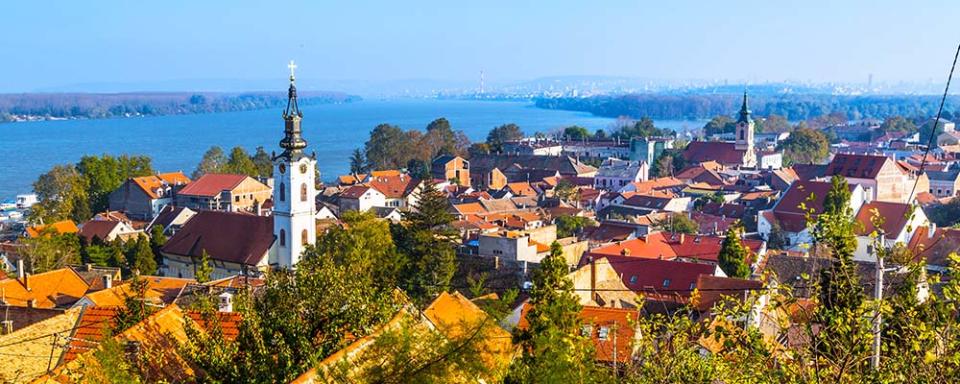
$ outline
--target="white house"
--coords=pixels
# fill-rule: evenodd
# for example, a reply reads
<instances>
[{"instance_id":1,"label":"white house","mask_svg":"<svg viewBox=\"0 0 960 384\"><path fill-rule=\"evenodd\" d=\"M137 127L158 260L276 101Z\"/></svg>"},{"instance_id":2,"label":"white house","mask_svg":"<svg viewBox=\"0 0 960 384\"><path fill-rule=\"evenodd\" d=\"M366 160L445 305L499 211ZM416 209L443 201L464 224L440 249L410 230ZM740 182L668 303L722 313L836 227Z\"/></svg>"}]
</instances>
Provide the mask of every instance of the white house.
<instances>
[{"instance_id":1,"label":"white house","mask_svg":"<svg viewBox=\"0 0 960 384\"><path fill-rule=\"evenodd\" d=\"M824 211L823 204L826 196L831 187L831 183L827 181L795 181L772 209L759 212L757 223L758 232L765 240L769 240L769 236L776 225L787 238L786 249L791 250L806 251L805 246L811 244L812 239L808 229L807 217L808 213L814 218ZM855 184L850 184L851 197L850 206L852 212L858 212L867 199L867 195L862 186Z\"/></svg>"},{"instance_id":2,"label":"white house","mask_svg":"<svg viewBox=\"0 0 960 384\"><path fill-rule=\"evenodd\" d=\"M889 202L873 201L864 204L857 213L856 220L859 224L857 231L857 249L853 258L858 261L875 262L876 258L874 247L875 235L883 235L882 245L888 249L899 243L904 245L908 244L918 229L929 225L927 218L922 209L912 209L909 204Z\"/></svg>"},{"instance_id":3,"label":"white house","mask_svg":"<svg viewBox=\"0 0 960 384\"><path fill-rule=\"evenodd\" d=\"M356 185L348 188L339 195L339 207L341 212L352 210L365 212L375 207L381 207L386 206L386 196L378 190L366 185Z\"/></svg>"},{"instance_id":4,"label":"white house","mask_svg":"<svg viewBox=\"0 0 960 384\"><path fill-rule=\"evenodd\" d=\"M649 168L646 162L640 161L629 161L610 158L602 163L594 178L594 188L613 191L617 191L631 183L644 181L648 180Z\"/></svg>"}]
</instances>

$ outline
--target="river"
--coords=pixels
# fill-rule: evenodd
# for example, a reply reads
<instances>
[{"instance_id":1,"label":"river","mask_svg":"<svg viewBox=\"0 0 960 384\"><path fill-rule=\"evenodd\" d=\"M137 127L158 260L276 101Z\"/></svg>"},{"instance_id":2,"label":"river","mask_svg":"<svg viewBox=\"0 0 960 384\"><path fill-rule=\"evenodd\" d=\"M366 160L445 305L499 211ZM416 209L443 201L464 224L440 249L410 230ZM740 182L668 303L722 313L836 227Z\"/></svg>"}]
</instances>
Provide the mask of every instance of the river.
<instances>
[{"instance_id":1,"label":"river","mask_svg":"<svg viewBox=\"0 0 960 384\"><path fill-rule=\"evenodd\" d=\"M15 194L31 192L31 183L41 174L57 164L72 164L87 154L143 154L152 157L155 170L192 172L204 152L212 145L219 145L226 151L235 146L242 146L252 153L257 146L264 146L268 152L278 149L278 143L284 134L280 109L224 113L88 120L44 121L0 124L0 200L11 199ZM315 151L323 180L329 180L348 171L350 153L365 142L371 129L381 123L390 123L406 129L415 128L422 129L435 118L446 117L455 129L463 130L472 141L483 141L491 128L506 123L516 123L528 134L551 131L570 125L584 126L592 131L613 126L613 119L599 117L583 112L539 109L527 102L419 100L371 100L342 104L313 105L302 108L304 136L309 143L308 152ZM679 121L658 122L657 126L677 129L696 126L703 123Z\"/></svg>"}]
</instances>

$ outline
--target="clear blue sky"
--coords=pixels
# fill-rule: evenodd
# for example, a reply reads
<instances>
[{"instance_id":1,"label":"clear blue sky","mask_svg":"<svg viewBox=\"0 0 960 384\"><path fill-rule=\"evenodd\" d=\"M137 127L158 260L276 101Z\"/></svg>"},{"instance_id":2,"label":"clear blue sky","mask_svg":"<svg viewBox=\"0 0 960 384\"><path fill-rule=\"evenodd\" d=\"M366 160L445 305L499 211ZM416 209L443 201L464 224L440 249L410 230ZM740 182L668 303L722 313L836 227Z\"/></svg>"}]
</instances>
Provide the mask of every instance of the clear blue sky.
<instances>
[{"instance_id":1,"label":"clear blue sky","mask_svg":"<svg viewBox=\"0 0 960 384\"><path fill-rule=\"evenodd\" d=\"M959 37L960 1L789 1L642 1L497 1L185 1L13 1L4 4L0 20L0 92L27 91L96 82L130 83L190 79L269 79L283 76L288 59L297 59L302 75L309 78L391 80L412 79L473 80L482 68L492 80L520 80L559 75L606 75L669 79L728 79L732 81L864 81L871 72L876 81L943 81Z\"/></svg>"}]
</instances>

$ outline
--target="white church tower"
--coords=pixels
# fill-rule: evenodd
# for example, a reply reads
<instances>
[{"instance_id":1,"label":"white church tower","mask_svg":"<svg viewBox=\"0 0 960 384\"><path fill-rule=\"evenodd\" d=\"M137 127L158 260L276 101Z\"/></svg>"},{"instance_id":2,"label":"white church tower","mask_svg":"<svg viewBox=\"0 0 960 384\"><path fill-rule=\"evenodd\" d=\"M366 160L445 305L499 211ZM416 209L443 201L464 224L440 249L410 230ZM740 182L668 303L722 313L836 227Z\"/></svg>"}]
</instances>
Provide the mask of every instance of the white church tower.
<instances>
[{"instance_id":1,"label":"white church tower","mask_svg":"<svg viewBox=\"0 0 960 384\"><path fill-rule=\"evenodd\" d=\"M307 143L301 136L301 126L302 114L298 107L294 72L296 65L291 61L289 66L290 70L290 84L288 92L288 104L282 116L285 122L284 137L279 144L284 151L273 158L274 165L273 174L274 179L273 198L274 205L273 214L275 240L272 264L282 268L291 267L298 263L306 245L315 243L316 237L315 215L316 211L315 199L316 193L315 180L316 159L304 154L303 150L307 147Z\"/></svg>"},{"instance_id":2,"label":"white church tower","mask_svg":"<svg viewBox=\"0 0 960 384\"><path fill-rule=\"evenodd\" d=\"M747 100L747 94L745 90L743 97L743 102L741 107L736 125L735 136L735 149L739 151L744 151L743 158L743 165L747 167L755 167L757 160L754 145L754 139L755 123L751 116L751 112L748 107Z\"/></svg>"}]
</instances>

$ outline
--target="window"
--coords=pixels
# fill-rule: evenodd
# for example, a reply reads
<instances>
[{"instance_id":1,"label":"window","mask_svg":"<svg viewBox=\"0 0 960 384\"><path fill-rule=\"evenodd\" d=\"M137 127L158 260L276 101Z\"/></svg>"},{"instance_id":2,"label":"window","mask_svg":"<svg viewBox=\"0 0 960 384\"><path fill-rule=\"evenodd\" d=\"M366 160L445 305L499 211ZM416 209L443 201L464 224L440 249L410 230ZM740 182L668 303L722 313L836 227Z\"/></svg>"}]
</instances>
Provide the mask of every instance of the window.
<instances>
[{"instance_id":1,"label":"window","mask_svg":"<svg viewBox=\"0 0 960 384\"><path fill-rule=\"evenodd\" d=\"M308 230L304 229L301 233L301 245L304 245L309 244L309 237Z\"/></svg>"},{"instance_id":2,"label":"window","mask_svg":"<svg viewBox=\"0 0 960 384\"><path fill-rule=\"evenodd\" d=\"M632 275L630 278L630 284L636 284L638 279L639 278L635 275Z\"/></svg>"},{"instance_id":3,"label":"window","mask_svg":"<svg viewBox=\"0 0 960 384\"><path fill-rule=\"evenodd\" d=\"M745 139L745 130L742 130L741 128L740 133L740 139L743 140Z\"/></svg>"},{"instance_id":4,"label":"window","mask_svg":"<svg viewBox=\"0 0 960 384\"><path fill-rule=\"evenodd\" d=\"M308 195L307 189L307 185L308 184L304 183L301 185L300 192L300 201L305 202L307 201Z\"/></svg>"},{"instance_id":5,"label":"window","mask_svg":"<svg viewBox=\"0 0 960 384\"><path fill-rule=\"evenodd\" d=\"M589 337L592 335L592 326L588 324L589 325L583 325L581 332L582 336Z\"/></svg>"},{"instance_id":6,"label":"window","mask_svg":"<svg viewBox=\"0 0 960 384\"><path fill-rule=\"evenodd\" d=\"M671 280L669 279L664 279L663 282L662 286L664 287L668 287L670 284Z\"/></svg>"},{"instance_id":7,"label":"window","mask_svg":"<svg viewBox=\"0 0 960 384\"><path fill-rule=\"evenodd\" d=\"M598 338L601 340L607 340L609 333L609 328L607 327L600 327L599 330L598 334Z\"/></svg>"},{"instance_id":8,"label":"window","mask_svg":"<svg viewBox=\"0 0 960 384\"><path fill-rule=\"evenodd\" d=\"M235 197L235 202L240 202L240 196L238 195L236 196Z\"/></svg>"},{"instance_id":9,"label":"window","mask_svg":"<svg viewBox=\"0 0 960 384\"><path fill-rule=\"evenodd\" d=\"M281 201L285 201L285 184L281 182L279 186L279 200Z\"/></svg>"},{"instance_id":10,"label":"window","mask_svg":"<svg viewBox=\"0 0 960 384\"><path fill-rule=\"evenodd\" d=\"M284 229L281 229L279 233L279 242L281 247L285 246L286 244L285 236L286 234Z\"/></svg>"}]
</instances>

